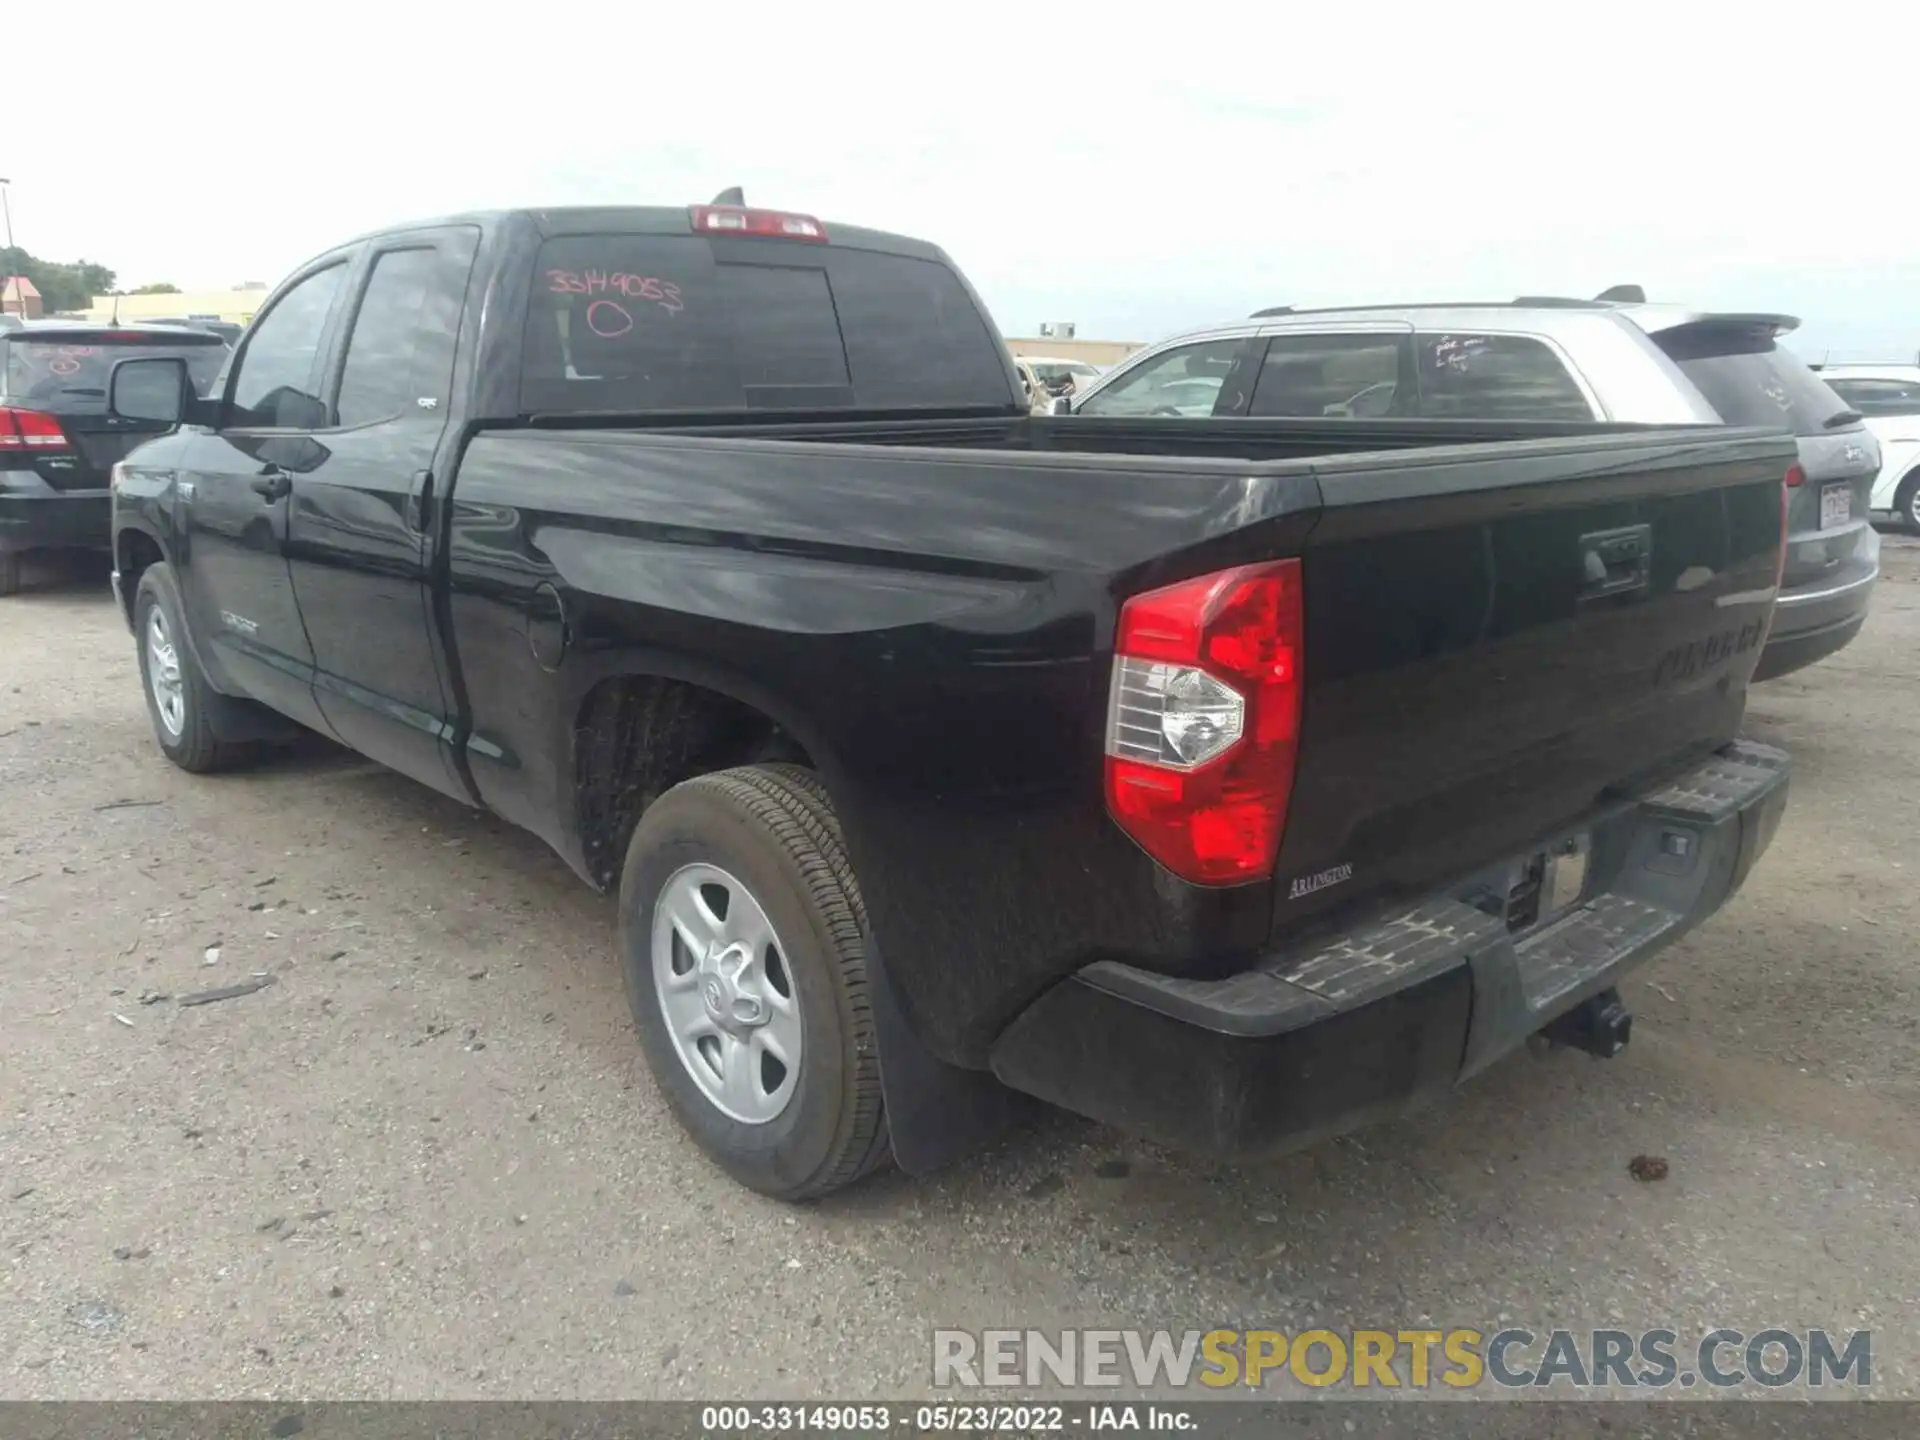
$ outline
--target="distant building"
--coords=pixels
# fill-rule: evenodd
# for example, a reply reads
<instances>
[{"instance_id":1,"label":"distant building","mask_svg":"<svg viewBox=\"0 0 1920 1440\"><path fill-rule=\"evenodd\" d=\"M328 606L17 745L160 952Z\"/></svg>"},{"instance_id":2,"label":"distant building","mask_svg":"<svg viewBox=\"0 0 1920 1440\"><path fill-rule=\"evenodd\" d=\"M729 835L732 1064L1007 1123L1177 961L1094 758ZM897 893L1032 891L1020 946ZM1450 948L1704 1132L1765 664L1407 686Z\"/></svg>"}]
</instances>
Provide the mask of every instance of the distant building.
<instances>
[{"instance_id":1,"label":"distant building","mask_svg":"<svg viewBox=\"0 0 1920 1440\"><path fill-rule=\"evenodd\" d=\"M217 319L243 324L249 323L269 294L267 287L255 285L228 289L140 295L94 295L85 314L89 320L106 321L116 313L122 322L136 322L164 319Z\"/></svg>"},{"instance_id":2,"label":"distant building","mask_svg":"<svg viewBox=\"0 0 1920 1440\"><path fill-rule=\"evenodd\" d=\"M1083 360L1102 368L1116 364L1144 346L1145 342L1091 340L1052 335L1035 338L1008 337L1005 342L1015 356L1040 356L1061 359Z\"/></svg>"},{"instance_id":3,"label":"distant building","mask_svg":"<svg viewBox=\"0 0 1920 1440\"><path fill-rule=\"evenodd\" d=\"M41 317L43 313L42 297L33 282L24 276L0 277L0 313L9 314L28 319Z\"/></svg>"}]
</instances>

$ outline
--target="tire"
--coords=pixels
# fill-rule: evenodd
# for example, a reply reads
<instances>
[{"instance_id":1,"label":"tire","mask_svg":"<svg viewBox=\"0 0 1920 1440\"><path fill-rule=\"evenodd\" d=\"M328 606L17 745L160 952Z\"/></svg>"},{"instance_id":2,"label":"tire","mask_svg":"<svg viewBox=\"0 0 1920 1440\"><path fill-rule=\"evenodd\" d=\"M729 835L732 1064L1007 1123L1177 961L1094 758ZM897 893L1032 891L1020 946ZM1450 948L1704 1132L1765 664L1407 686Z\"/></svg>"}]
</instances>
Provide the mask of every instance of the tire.
<instances>
[{"instance_id":1,"label":"tire","mask_svg":"<svg viewBox=\"0 0 1920 1440\"><path fill-rule=\"evenodd\" d=\"M1904 478L1897 492L1894 506L1898 519L1910 531L1920 532L1920 469Z\"/></svg>"},{"instance_id":2,"label":"tire","mask_svg":"<svg viewBox=\"0 0 1920 1440\"><path fill-rule=\"evenodd\" d=\"M17 593L20 587L21 573L21 552L11 551L0 551L0 596L11 596Z\"/></svg>"},{"instance_id":3,"label":"tire","mask_svg":"<svg viewBox=\"0 0 1920 1440\"><path fill-rule=\"evenodd\" d=\"M689 780L666 792L644 815L629 845L620 888L620 945L630 1006L648 1063L676 1118L700 1147L738 1182L764 1195L795 1202L843 1189L881 1164L889 1152L866 967L864 910L826 790L800 766L769 765L734 768ZM713 937L700 952L675 935L669 915L682 914L697 890L710 921L716 913L714 890L725 891L724 925L699 931ZM746 963L736 990L712 981L761 947L741 937L769 935L773 956ZM798 1019L798 1065L766 1064L774 1045L791 1050L793 1016ZM730 1005L756 1006L762 1019L741 1028ZM734 1064L744 1061L751 1076L742 1089Z\"/></svg>"},{"instance_id":4,"label":"tire","mask_svg":"<svg viewBox=\"0 0 1920 1440\"><path fill-rule=\"evenodd\" d=\"M169 761L191 773L209 773L238 765L252 756L252 746L221 739L214 728L222 698L213 690L194 658L183 617L184 610L170 566L160 561L147 567L141 576L135 595L135 633L142 685L157 742ZM162 695L169 687L155 685L155 669L175 675L178 709L163 708Z\"/></svg>"}]
</instances>

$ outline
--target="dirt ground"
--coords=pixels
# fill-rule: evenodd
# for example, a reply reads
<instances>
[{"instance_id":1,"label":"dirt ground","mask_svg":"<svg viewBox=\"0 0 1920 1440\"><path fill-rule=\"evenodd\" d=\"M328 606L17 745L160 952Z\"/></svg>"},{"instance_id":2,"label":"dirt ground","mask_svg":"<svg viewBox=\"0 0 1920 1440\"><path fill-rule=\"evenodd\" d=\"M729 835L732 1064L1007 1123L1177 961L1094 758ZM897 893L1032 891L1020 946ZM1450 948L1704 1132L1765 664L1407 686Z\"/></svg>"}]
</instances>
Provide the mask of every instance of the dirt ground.
<instances>
[{"instance_id":1,"label":"dirt ground","mask_svg":"<svg viewBox=\"0 0 1920 1440\"><path fill-rule=\"evenodd\" d=\"M49 573L0 607L0 1398L888 1397L926 1390L931 1326L1503 1326L1875 1329L1875 1391L1919 1396L1920 927L1913 817L1920 807L1920 543L1891 536L1870 627L1840 657L1754 692L1749 732L1794 753L1793 801L1774 848L1727 910L1628 983L1635 1041L1620 1060L1516 1055L1431 1112L1271 1163L1224 1169L1148 1148L1082 1120L1054 1114L952 1173L916 1182L889 1172L830 1202L793 1209L745 1193L706 1163L670 1120L641 1061L612 955L613 912L534 839L324 745L236 776L196 779L169 767L152 742L129 638L94 566ZM186 1009L179 997L260 976L273 983L241 998ZM1669 1161L1667 1179L1637 1184L1627 1168L1642 1153Z\"/></svg>"}]
</instances>

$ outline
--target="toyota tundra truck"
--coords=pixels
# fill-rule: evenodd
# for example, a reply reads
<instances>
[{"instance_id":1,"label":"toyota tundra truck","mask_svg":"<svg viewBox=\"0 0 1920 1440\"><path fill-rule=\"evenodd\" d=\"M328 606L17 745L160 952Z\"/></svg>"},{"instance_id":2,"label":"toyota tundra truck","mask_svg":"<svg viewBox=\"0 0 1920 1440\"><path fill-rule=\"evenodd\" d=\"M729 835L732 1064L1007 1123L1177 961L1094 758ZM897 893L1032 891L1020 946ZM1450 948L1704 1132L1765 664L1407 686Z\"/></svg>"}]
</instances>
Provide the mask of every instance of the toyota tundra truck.
<instances>
[{"instance_id":1,"label":"toyota tundra truck","mask_svg":"<svg viewBox=\"0 0 1920 1440\"><path fill-rule=\"evenodd\" d=\"M129 358L112 370L112 412L166 430L125 457L112 474L115 575L160 751L193 773L234 766L303 727L532 832L619 904L618 954L638 1036L664 1100L705 1151L748 1187L793 1200L834 1191L891 1157L912 1174L952 1160L1033 1096L1160 1141L1226 1156L1280 1150L1433 1100L1538 1035L1607 1055L1629 1038L1616 982L1729 899L1774 836L1787 797L1787 757L1741 738L1742 710L1778 592L1792 437L1767 430L1593 423L1036 417L979 298L936 246L793 213L722 205L495 212L391 229L328 250L277 288L203 399L180 359Z\"/></svg>"}]
</instances>

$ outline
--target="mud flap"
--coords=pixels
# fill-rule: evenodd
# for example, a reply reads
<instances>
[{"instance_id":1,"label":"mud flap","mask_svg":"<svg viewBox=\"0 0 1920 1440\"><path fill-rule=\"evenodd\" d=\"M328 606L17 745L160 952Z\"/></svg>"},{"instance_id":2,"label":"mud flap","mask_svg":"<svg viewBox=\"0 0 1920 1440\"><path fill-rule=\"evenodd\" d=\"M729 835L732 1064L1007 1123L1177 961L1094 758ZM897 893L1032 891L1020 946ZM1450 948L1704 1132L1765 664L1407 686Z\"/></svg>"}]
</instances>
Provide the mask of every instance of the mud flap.
<instances>
[{"instance_id":1,"label":"mud flap","mask_svg":"<svg viewBox=\"0 0 1920 1440\"><path fill-rule=\"evenodd\" d=\"M932 1054L914 1033L901 1008L877 945L869 936L867 948L868 983L878 1045L882 1089L895 1163L908 1175L923 1175L972 1153L1014 1123L1034 1102L1003 1085L992 1073L953 1066Z\"/></svg>"}]
</instances>

